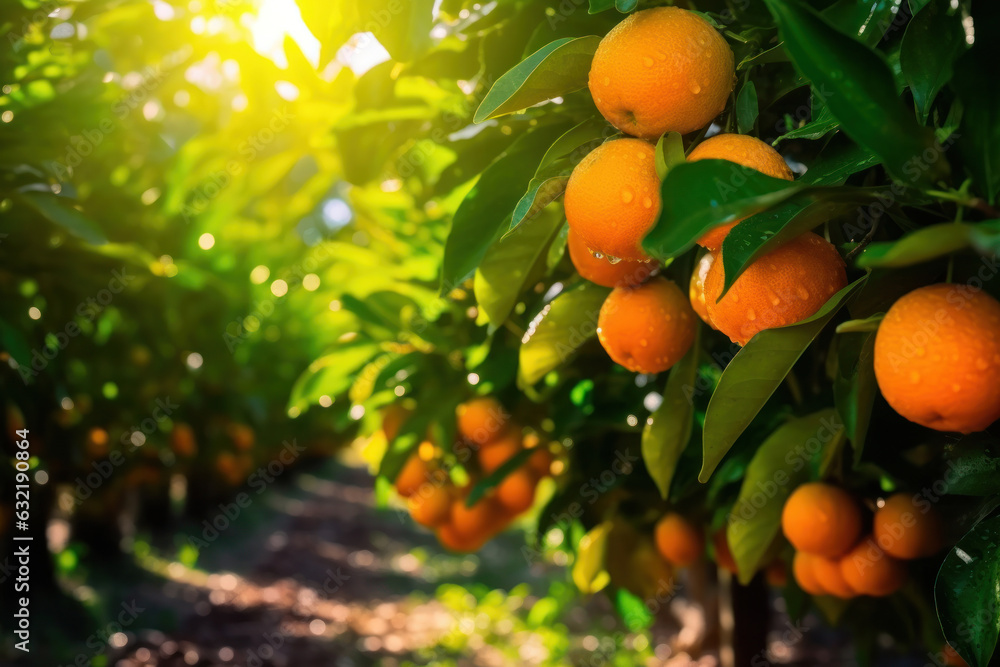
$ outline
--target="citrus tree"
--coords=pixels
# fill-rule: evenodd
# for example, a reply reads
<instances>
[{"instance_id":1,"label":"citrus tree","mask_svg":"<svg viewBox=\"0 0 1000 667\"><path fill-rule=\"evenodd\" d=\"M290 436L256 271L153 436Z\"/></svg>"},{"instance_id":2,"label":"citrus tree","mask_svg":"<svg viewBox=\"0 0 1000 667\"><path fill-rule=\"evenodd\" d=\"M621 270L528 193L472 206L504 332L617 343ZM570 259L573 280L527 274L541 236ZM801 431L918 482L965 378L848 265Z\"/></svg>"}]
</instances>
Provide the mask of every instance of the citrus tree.
<instances>
[{"instance_id":1,"label":"citrus tree","mask_svg":"<svg viewBox=\"0 0 1000 667\"><path fill-rule=\"evenodd\" d=\"M570 554L573 580L584 593L611 590L627 621L642 623L680 569L707 556L745 585L766 573L796 615L810 604L855 633L859 655L871 660L879 632L947 660L987 665L998 637L996 591L975 586L997 577L993 422L1000 416L996 208L994 93L984 88L997 27L995 10L963 3L764 0L760 2L637 3L575 2L442 3L429 41L413 25L429 20L429 6L408 5L402 20L370 25L391 59L358 79L350 125L337 134L353 198L378 190L399 197L398 215L423 228L448 228L436 251L436 287L444 299L433 304L396 289L344 296L339 305L353 315L351 337L313 364L292 393L295 407L341 391L375 431L367 447L384 498L404 496L413 517L455 550L474 550L513 520L530 527L526 559L559 549Z\"/></svg>"}]
</instances>

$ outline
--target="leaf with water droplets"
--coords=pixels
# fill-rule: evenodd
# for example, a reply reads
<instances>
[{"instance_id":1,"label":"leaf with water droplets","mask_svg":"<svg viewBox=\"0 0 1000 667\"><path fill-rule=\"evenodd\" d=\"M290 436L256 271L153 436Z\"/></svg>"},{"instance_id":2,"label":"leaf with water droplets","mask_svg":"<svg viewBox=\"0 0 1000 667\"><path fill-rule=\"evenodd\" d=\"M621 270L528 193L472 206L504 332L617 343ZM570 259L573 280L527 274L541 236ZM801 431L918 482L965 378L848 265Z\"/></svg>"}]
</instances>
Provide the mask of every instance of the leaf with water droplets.
<instances>
[{"instance_id":1,"label":"leaf with water droplets","mask_svg":"<svg viewBox=\"0 0 1000 667\"><path fill-rule=\"evenodd\" d=\"M935 583L935 603L942 630L948 643L973 667L987 667L994 652L1000 632L1000 572L1000 517L994 516L979 522L949 551L941 565Z\"/></svg>"},{"instance_id":2,"label":"leaf with water droplets","mask_svg":"<svg viewBox=\"0 0 1000 667\"><path fill-rule=\"evenodd\" d=\"M753 81L747 81L741 89L737 97L735 108L736 112L738 129L741 134L746 134L752 131L758 115L758 100L755 85Z\"/></svg>"}]
</instances>

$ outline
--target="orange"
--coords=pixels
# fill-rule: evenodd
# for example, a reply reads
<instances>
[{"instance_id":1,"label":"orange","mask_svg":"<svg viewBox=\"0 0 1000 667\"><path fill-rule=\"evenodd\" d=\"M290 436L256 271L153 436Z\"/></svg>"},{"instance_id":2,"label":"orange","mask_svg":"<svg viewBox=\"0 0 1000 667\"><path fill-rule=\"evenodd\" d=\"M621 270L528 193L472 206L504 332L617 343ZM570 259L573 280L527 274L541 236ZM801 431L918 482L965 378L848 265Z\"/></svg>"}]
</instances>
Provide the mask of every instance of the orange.
<instances>
[{"instance_id":1,"label":"orange","mask_svg":"<svg viewBox=\"0 0 1000 667\"><path fill-rule=\"evenodd\" d=\"M906 560L927 557L939 552L944 545L943 537L944 525L939 513L925 500L918 506L911 494L897 493L886 499L884 505L876 511L873 524L874 538L879 547L893 557Z\"/></svg>"},{"instance_id":2,"label":"orange","mask_svg":"<svg viewBox=\"0 0 1000 667\"><path fill-rule=\"evenodd\" d=\"M232 423L226 426L226 431L233 444L236 449L244 451L251 449L255 441L255 434L252 428L246 424L238 423Z\"/></svg>"},{"instance_id":3,"label":"orange","mask_svg":"<svg viewBox=\"0 0 1000 667\"><path fill-rule=\"evenodd\" d=\"M691 161L706 159L716 159L729 161L772 177L792 181L793 173L779 153L768 144L754 137L735 134L719 134L704 141L692 150L687 159ZM720 248L726 235L739 221L735 221L714 228L704 234L696 243L712 250Z\"/></svg>"},{"instance_id":4,"label":"orange","mask_svg":"<svg viewBox=\"0 0 1000 667\"><path fill-rule=\"evenodd\" d=\"M945 644L942 649L942 657L945 665L952 667L969 667L968 663L961 657L955 649L948 644Z\"/></svg>"},{"instance_id":5,"label":"orange","mask_svg":"<svg viewBox=\"0 0 1000 667\"><path fill-rule=\"evenodd\" d=\"M407 504L410 514L414 521L422 525L430 527L436 526L445 522L450 518L452 501L454 496L454 487L448 483L442 484L435 484L427 483L422 485L419 490L408 498Z\"/></svg>"},{"instance_id":6,"label":"orange","mask_svg":"<svg viewBox=\"0 0 1000 667\"><path fill-rule=\"evenodd\" d=\"M492 441L503 435L511 424L510 416L499 402L491 397L479 397L466 402L458 406L456 410L458 433L466 440L481 445Z\"/></svg>"},{"instance_id":7,"label":"orange","mask_svg":"<svg viewBox=\"0 0 1000 667\"><path fill-rule=\"evenodd\" d=\"M734 342L744 345L759 331L796 323L816 313L830 298L847 284L845 264L834 246L814 233L805 233L758 258L743 272L723 298L719 301L724 281L723 256L721 252L712 265L705 280L705 295L709 317L719 330Z\"/></svg>"},{"instance_id":8,"label":"orange","mask_svg":"<svg viewBox=\"0 0 1000 667\"><path fill-rule=\"evenodd\" d=\"M832 559L814 555L811 565L813 574L817 583L827 593L843 599L848 599L857 595L856 591L848 585L844 577L839 559Z\"/></svg>"},{"instance_id":9,"label":"orange","mask_svg":"<svg viewBox=\"0 0 1000 667\"><path fill-rule=\"evenodd\" d=\"M893 409L908 420L935 430L968 433L984 430L1000 417L1000 393L995 386L1000 372L1000 302L984 292L964 286L937 284L917 289L900 298L887 312L876 334L874 363L876 379L882 394Z\"/></svg>"},{"instance_id":10,"label":"orange","mask_svg":"<svg viewBox=\"0 0 1000 667\"><path fill-rule=\"evenodd\" d=\"M412 412L399 404L391 404L382 411L382 430L387 440L391 442L396 438L403 424Z\"/></svg>"},{"instance_id":11,"label":"orange","mask_svg":"<svg viewBox=\"0 0 1000 667\"><path fill-rule=\"evenodd\" d=\"M93 427L88 433L86 445L87 452L90 457L95 459L102 458L108 454L108 444L109 438L106 430L99 427Z\"/></svg>"},{"instance_id":12,"label":"orange","mask_svg":"<svg viewBox=\"0 0 1000 667\"><path fill-rule=\"evenodd\" d=\"M660 519L656 526L654 535L657 548L662 556L673 565L680 567L690 566L698 560L704 548L704 538L700 530L694 525L677 513L671 512Z\"/></svg>"},{"instance_id":13,"label":"orange","mask_svg":"<svg viewBox=\"0 0 1000 667\"><path fill-rule=\"evenodd\" d=\"M674 131L684 134L706 127L724 108L735 81L734 56L725 39L706 21L692 12L674 7L661 7L633 13L618 24L602 39L594 56L589 76L589 88L597 107L606 119L625 133L654 140L665 132Z\"/></svg>"},{"instance_id":14,"label":"orange","mask_svg":"<svg viewBox=\"0 0 1000 667\"><path fill-rule=\"evenodd\" d=\"M648 257L641 247L641 240L655 224L660 211L660 182L655 170L653 145L630 137L606 142L589 153L574 169L567 184L564 201L565 213L570 230L585 247L608 258L645 261Z\"/></svg>"},{"instance_id":15,"label":"orange","mask_svg":"<svg viewBox=\"0 0 1000 667\"><path fill-rule=\"evenodd\" d=\"M578 273L587 280L596 284L607 287L614 287L622 285L639 285L647 279L658 265L656 263L631 260L622 260L613 264L605 257L596 257L576 233L570 231L567 238L567 245L570 258Z\"/></svg>"},{"instance_id":16,"label":"orange","mask_svg":"<svg viewBox=\"0 0 1000 667\"><path fill-rule=\"evenodd\" d=\"M861 532L861 513L853 498L842 489L825 483L816 482L805 484L797 488L786 501L782 514L782 529L787 538L797 550L830 558L836 558L847 552L857 541Z\"/></svg>"},{"instance_id":17,"label":"orange","mask_svg":"<svg viewBox=\"0 0 1000 667\"><path fill-rule=\"evenodd\" d=\"M906 578L906 570L903 564L880 549L873 539L869 538L860 542L840 559L840 569L844 580L850 588L860 594L876 597L888 596L901 588Z\"/></svg>"},{"instance_id":18,"label":"orange","mask_svg":"<svg viewBox=\"0 0 1000 667\"><path fill-rule=\"evenodd\" d=\"M715 534L713 541L716 562L719 567L735 575L738 573L737 566L730 550L725 528Z\"/></svg>"},{"instance_id":19,"label":"orange","mask_svg":"<svg viewBox=\"0 0 1000 667\"><path fill-rule=\"evenodd\" d=\"M814 563L820 557L800 551L795 554L793 561L793 575L800 588L804 591L812 595L825 595L827 592L818 579L815 572Z\"/></svg>"},{"instance_id":20,"label":"orange","mask_svg":"<svg viewBox=\"0 0 1000 667\"><path fill-rule=\"evenodd\" d=\"M521 439L519 434L512 431L499 439L483 446L479 450L478 458L482 469L486 474L492 473L522 449Z\"/></svg>"},{"instance_id":21,"label":"orange","mask_svg":"<svg viewBox=\"0 0 1000 667\"><path fill-rule=\"evenodd\" d=\"M422 485L430 481L431 467L414 452L407 461L397 476L395 482L397 493L404 497L409 497L418 491Z\"/></svg>"},{"instance_id":22,"label":"orange","mask_svg":"<svg viewBox=\"0 0 1000 667\"><path fill-rule=\"evenodd\" d=\"M684 356L693 343L696 330L696 317L687 298L674 282L658 276L638 288L617 288L607 297L599 313L597 333L601 344L613 360L631 371L641 373L657 373L667 370Z\"/></svg>"},{"instance_id":23,"label":"orange","mask_svg":"<svg viewBox=\"0 0 1000 667\"><path fill-rule=\"evenodd\" d=\"M709 316L705 296L705 280L717 256L717 253L709 252L702 256L695 268L692 274L689 286L689 297L692 308L702 321L709 325L713 330L717 330Z\"/></svg>"},{"instance_id":24,"label":"orange","mask_svg":"<svg viewBox=\"0 0 1000 667\"><path fill-rule=\"evenodd\" d=\"M486 540L485 536L476 535L470 536L463 535L458 532L453 525L446 523L438 527L437 537L440 543L446 548L451 551L465 553L477 551L482 547Z\"/></svg>"},{"instance_id":25,"label":"orange","mask_svg":"<svg viewBox=\"0 0 1000 667\"><path fill-rule=\"evenodd\" d=\"M508 513L515 515L525 512L533 505L537 483L537 478L530 468L519 468L508 475L496 486L496 499Z\"/></svg>"},{"instance_id":26,"label":"orange","mask_svg":"<svg viewBox=\"0 0 1000 667\"><path fill-rule=\"evenodd\" d=\"M176 423L170 435L170 442L171 448L176 455L186 457L190 457L195 455L197 451L197 446L193 429L187 423Z\"/></svg>"},{"instance_id":27,"label":"orange","mask_svg":"<svg viewBox=\"0 0 1000 667\"><path fill-rule=\"evenodd\" d=\"M545 477L552 474L551 469L554 457L546 446L538 446L535 452L529 458L527 464L534 472L539 477Z\"/></svg>"},{"instance_id":28,"label":"orange","mask_svg":"<svg viewBox=\"0 0 1000 667\"><path fill-rule=\"evenodd\" d=\"M465 497L460 497L453 501L451 509L450 523L458 534L468 537L485 537L493 534L503 524L503 511L499 504L491 497L485 497L479 500L471 507L467 507Z\"/></svg>"}]
</instances>

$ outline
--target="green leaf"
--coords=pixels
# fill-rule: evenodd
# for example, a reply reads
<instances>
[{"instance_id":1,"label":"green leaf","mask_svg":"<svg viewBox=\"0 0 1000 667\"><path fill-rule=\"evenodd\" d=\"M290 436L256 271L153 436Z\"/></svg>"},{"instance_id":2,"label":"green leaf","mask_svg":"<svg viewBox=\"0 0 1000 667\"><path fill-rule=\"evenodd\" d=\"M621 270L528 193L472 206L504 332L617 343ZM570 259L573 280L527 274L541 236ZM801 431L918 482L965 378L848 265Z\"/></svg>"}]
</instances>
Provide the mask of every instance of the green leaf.
<instances>
[{"instance_id":1,"label":"green leaf","mask_svg":"<svg viewBox=\"0 0 1000 667\"><path fill-rule=\"evenodd\" d=\"M470 507L480 500L486 493L501 483L505 478L523 465L537 450L530 448L525 448L520 450L489 475L475 484L465 500L466 506Z\"/></svg>"},{"instance_id":2,"label":"green leaf","mask_svg":"<svg viewBox=\"0 0 1000 667\"><path fill-rule=\"evenodd\" d=\"M18 365L23 367L22 376L27 381L27 376L31 375L33 378L36 373L31 367L32 356L30 347L23 333L18 329L10 325L2 319L0 319L0 344L5 351L16 361Z\"/></svg>"},{"instance_id":3,"label":"green leaf","mask_svg":"<svg viewBox=\"0 0 1000 667\"><path fill-rule=\"evenodd\" d=\"M453 217L452 226L446 242L442 271L442 292L446 292L466 279L479 265L491 244L506 230L511 214L524 192L547 147L564 128L560 126L547 126L527 133L510 146L503 154L487 168L459 206Z\"/></svg>"},{"instance_id":4,"label":"green leaf","mask_svg":"<svg viewBox=\"0 0 1000 667\"><path fill-rule=\"evenodd\" d=\"M585 283L559 295L543 308L529 326L519 351L518 387L532 386L548 373L568 361L585 342L596 335L597 320L602 304L611 290L591 283Z\"/></svg>"},{"instance_id":5,"label":"green leaf","mask_svg":"<svg viewBox=\"0 0 1000 667\"><path fill-rule=\"evenodd\" d=\"M618 11L622 13L628 13L632 11L636 8L638 4L638 0L615 0L615 6Z\"/></svg>"},{"instance_id":6,"label":"green leaf","mask_svg":"<svg viewBox=\"0 0 1000 667\"><path fill-rule=\"evenodd\" d=\"M822 200L815 196L796 197L768 211L753 216L737 225L724 239L722 247L722 257L725 277L722 295L726 293L746 268L760 257L788 241L843 213L853 210L857 205L857 194L848 188L823 193Z\"/></svg>"},{"instance_id":7,"label":"green leaf","mask_svg":"<svg viewBox=\"0 0 1000 667\"><path fill-rule=\"evenodd\" d=\"M699 344L696 333L696 339L690 350L670 371L663 394L663 402L650 417L643 430L641 442L642 457L648 472L656 484L663 498L667 498L678 461L690 441L693 424L693 391L698 368Z\"/></svg>"},{"instance_id":8,"label":"green leaf","mask_svg":"<svg viewBox=\"0 0 1000 667\"><path fill-rule=\"evenodd\" d=\"M782 511L786 500L794 489L809 479L812 463L822 458L823 452L843 434L843 425L839 423L834 409L826 409L789 422L776 429L760 446L747 468L739 494L729 517L727 529L727 539L738 569L740 583L747 584L763 564L773 542L780 532Z\"/></svg>"},{"instance_id":9,"label":"green leaf","mask_svg":"<svg viewBox=\"0 0 1000 667\"><path fill-rule=\"evenodd\" d=\"M685 162L685 156L682 136L676 132L668 132L660 137L656 146L654 156L656 172L661 182L672 167Z\"/></svg>"},{"instance_id":10,"label":"green leaf","mask_svg":"<svg viewBox=\"0 0 1000 667\"><path fill-rule=\"evenodd\" d=\"M897 241L874 243L870 244L856 260L859 267L868 268L903 267L923 262L953 253L970 245L973 225L949 223L944 223L923 228L908 234Z\"/></svg>"},{"instance_id":11,"label":"green leaf","mask_svg":"<svg viewBox=\"0 0 1000 667\"><path fill-rule=\"evenodd\" d=\"M779 136L772 144L776 146L779 143L789 139L808 139L813 140L822 138L839 127L839 123L833 116L825 104L811 121L799 127L790 130Z\"/></svg>"},{"instance_id":12,"label":"green leaf","mask_svg":"<svg viewBox=\"0 0 1000 667\"><path fill-rule=\"evenodd\" d=\"M844 423L847 436L851 442L854 454L853 460L855 468L860 462L877 391L877 385L873 367L875 336L875 329L866 332L845 334L837 337L836 344L835 361L836 365L833 380L833 389L835 404ZM838 326L838 334L842 332Z\"/></svg>"},{"instance_id":13,"label":"green leaf","mask_svg":"<svg viewBox=\"0 0 1000 667\"><path fill-rule=\"evenodd\" d=\"M875 46L887 32L895 28L894 22L904 0L839 0L822 12L823 17L840 31L853 37L870 47Z\"/></svg>"},{"instance_id":14,"label":"green leaf","mask_svg":"<svg viewBox=\"0 0 1000 667\"><path fill-rule=\"evenodd\" d=\"M947 641L972 667L987 667L994 652L1000 632L1000 586L995 585L1000 579L1000 517L992 517L979 522L949 551L940 568L935 583L935 603L942 630Z\"/></svg>"},{"instance_id":15,"label":"green leaf","mask_svg":"<svg viewBox=\"0 0 1000 667\"><path fill-rule=\"evenodd\" d=\"M784 0L764 0L778 24L784 45L797 69L812 82L813 88L823 93L823 100L846 134L881 157L887 169L895 179L931 186L948 175L947 161L940 159L918 164L925 149L935 149L933 132L919 125L897 96L892 74L886 63L865 45L833 28L826 20L805 5Z\"/></svg>"},{"instance_id":16,"label":"green leaf","mask_svg":"<svg viewBox=\"0 0 1000 667\"><path fill-rule=\"evenodd\" d=\"M360 369L381 350L376 343L358 341L340 345L332 352L321 357L309 365L308 369L301 375L292 388L289 403L289 408L305 409L318 400L320 396L327 395L333 398L348 390L354 382L354 372Z\"/></svg>"},{"instance_id":17,"label":"green leaf","mask_svg":"<svg viewBox=\"0 0 1000 667\"><path fill-rule=\"evenodd\" d=\"M974 45L959 58L954 65L951 84L963 105L962 120L957 134L959 147L967 169L973 178L976 192L993 204L1000 189L1000 86L984 86L983 81L993 81L998 60L998 47L995 40L977 39Z\"/></svg>"},{"instance_id":18,"label":"green leaf","mask_svg":"<svg viewBox=\"0 0 1000 667\"><path fill-rule=\"evenodd\" d=\"M553 98L573 92L587 86L591 61L600 41L596 35L576 38L564 38L553 41L529 56L498 79L481 103L474 116L476 123L518 111Z\"/></svg>"},{"instance_id":19,"label":"green leaf","mask_svg":"<svg viewBox=\"0 0 1000 667\"><path fill-rule=\"evenodd\" d=\"M846 321L837 326L836 333L840 334L849 333L864 333L877 331L880 324L886 313L880 312L866 318Z\"/></svg>"},{"instance_id":20,"label":"green leaf","mask_svg":"<svg viewBox=\"0 0 1000 667\"><path fill-rule=\"evenodd\" d=\"M638 596L621 587L615 593L615 606L623 622L630 632L638 633L648 629L656 619L647 606L646 602Z\"/></svg>"},{"instance_id":21,"label":"green leaf","mask_svg":"<svg viewBox=\"0 0 1000 667\"><path fill-rule=\"evenodd\" d=\"M433 24L434 0L410 0L406 2L395 0L364 0L356 3L359 16L358 31L370 31L396 62L408 62L413 60L431 46L430 34Z\"/></svg>"},{"instance_id":22,"label":"green leaf","mask_svg":"<svg viewBox=\"0 0 1000 667\"><path fill-rule=\"evenodd\" d=\"M590 14L594 14L615 8L616 4L616 0L589 0L588 13Z\"/></svg>"},{"instance_id":23,"label":"green leaf","mask_svg":"<svg viewBox=\"0 0 1000 667\"><path fill-rule=\"evenodd\" d=\"M725 369L711 398L706 412L703 444L704 458L699 480L706 482L725 455L778 387L799 358L819 333L847 301L866 281L868 277L862 277L844 288L832 297L813 316L793 325L760 331L734 357Z\"/></svg>"},{"instance_id":24,"label":"green leaf","mask_svg":"<svg viewBox=\"0 0 1000 667\"><path fill-rule=\"evenodd\" d=\"M882 162L876 155L867 149L852 142L848 141L827 146L799 180L802 184L833 186L842 185L849 176L867 169Z\"/></svg>"},{"instance_id":25,"label":"green leaf","mask_svg":"<svg viewBox=\"0 0 1000 667\"><path fill-rule=\"evenodd\" d=\"M572 570L572 580L582 594L592 594L600 591L610 582L610 578L604 566L605 554L608 538L613 525L612 521L604 521L593 528L582 537L577 547L576 557Z\"/></svg>"},{"instance_id":26,"label":"green leaf","mask_svg":"<svg viewBox=\"0 0 1000 667\"><path fill-rule=\"evenodd\" d=\"M751 81L747 81L741 89L736 100L735 108L739 133L746 134L752 131L759 112L757 95L755 84Z\"/></svg>"},{"instance_id":27,"label":"green leaf","mask_svg":"<svg viewBox=\"0 0 1000 667\"><path fill-rule=\"evenodd\" d=\"M770 177L728 161L707 159L678 165L669 171L661 187L661 212L656 224L643 240L643 247L649 254L662 260L676 257L694 245L695 241L714 226L739 220L787 200L802 188L798 183Z\"/></svg>"},{"instance_id":28,"label":"green leaf","mask_svg":"<svg viewBox=\"0 0 1000 667\"><path fill-rule=\"evenodd\" d=\"M538 217L522 225L490 247L475 275L474 291L478 305L493 326L499 326L507 319L515 306L524 287L541 277L545 270L545 256L551 242L562 226L563 218L555 214Z\"/></svg>"},{"instance_id":29,"label":"green leaf","mask_svg":"<svg viewBox=\"0 0 1000 667\"><path fill-rule=\"evenodd\" d=\"M951 79L954 63L967 48L961 13L950 8L950 0L933 0L920 10L907 24L900 48L900 63L903 75L910 88L921 124L926 124L935 98L942 87Z\"/></svg>"},{"instance_id":30,"label":"green leaf","mask_svg":"<svg viewBox=\"0 0 1000 667\"><path fill-rule=\"evenodd\" d=\"M101 245L107 243L107 239L95 223L71 206L66 199L50 193L34 191L26 191L19 194L20 199L47 219L84 241L93 245Z\"/></svg>"},{"instance_id":31,"label":"green leaf","mask_svg":"<svg viewBox=\"0 0 1000 667\"><path fill-rule=\"evenodd\" d=\"M970 496L991 496L997 493L997 480L1000 473L1000 450L996 439L985 434L976 434L968 436L963 436L958 442L950 443L945 448L943 457L948 481L947 494Z\"/></svg>"}]
</instances>

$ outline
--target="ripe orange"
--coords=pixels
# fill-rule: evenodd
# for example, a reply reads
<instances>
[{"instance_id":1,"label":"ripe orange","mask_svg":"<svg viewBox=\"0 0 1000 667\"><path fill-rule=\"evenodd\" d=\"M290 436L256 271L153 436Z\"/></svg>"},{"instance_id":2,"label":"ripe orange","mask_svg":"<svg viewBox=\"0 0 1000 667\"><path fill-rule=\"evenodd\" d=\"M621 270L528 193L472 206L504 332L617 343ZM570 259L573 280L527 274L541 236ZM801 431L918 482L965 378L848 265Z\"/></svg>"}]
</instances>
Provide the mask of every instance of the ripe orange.
<instances>
[{"instance_id":1,"label":"ripe orange","mask_svg":"<svg viewBox=\"0 0 1000 667\"><path fill-rule=\"evenodd\" d=\"M812 595L825 595L827 592L818 579L815 572L814 563L819 557L799 550L795 555L793 561L793 575L800 588L804 591Z\"/></svg>"},{"instance_id":2,"label":"ripe orange","mask_svg":"<svg viewBox=\"0 0 1000 667\"><path fill-rule=\"evenodd\" d=\"M599 110L606 119L625 133L654 140L665 132L674 131L684 134L705 127L723 110L735 81L733 52L723 37L703 19L692 12L674 7L661 7L633 13L618 24L602 40L593 59L589 76L589 89Z\"/></svg>"},{"instance_id":3,"label":"ripe orange","mask_svg":"<svg viewBox=\"0 0 1000 667\"><path fill-rule=\"evenodd\" d=\"M716 326L734 342L744 345L757 333L762 330L796 323L816 313L827 300L847 284L845 264L834 246L814 233L805 233L757 259L743 272L723 298L719 301L724 281L724 272L721 252L711 267L705 281L705 295L709 317Z\"/></svg>"},{"instance_id":4,"label":"ripe orange","mask_svg":"<svg viewBox=\"0 0 1000 667\"><path fill-rule=\"evenodd\" d=\"M481 537L485 539L499 529L504 519L503 510L494 498L488 496L481 499L471 507L467 507L465 497L460 497L455 499L452 504L451 509L450 523L458 534L468 537Z\"/></svg>"},{"instance_id":5,"label":"ripe orange","mask_svg":"<svg viewBox=\"0 0 1000 667\"><path fill-rule=\"evenodd\" d=\"M590 250L615 259L645 261L648 257L641 247L641 240L654 225L660 212L660 182L655 170L653 145L638 139L624 138L606 142L589 153L574 169L567 184L564 201L565 213L571 232Z\"/></svg>"},{"instance_id":6,"label":"ripe orange","mask_svg":"<svg viewBox=\"0 0 1000 667\"><path fill-rule=\"evenodd\" d=\"M99 427L93 427L88 433L86 443L86 450L89 457L95 459L102 458L108 454L109 449L108 445L109 439L107 431Z\"/></svg>"},{"instance_id":7,"label":"ripe orange","mask_svg":"<svg viewBox=\"0 0 1000 667\"><path fill-rule=\"evenodd\" d=\"M718 329L712 322L708 313L705 295L705 281L713 263L717 257L717 253L709 252L702 256L695 268L692 274L689 286L689 298L693 309L702 321L709 325L714 330Z\"/></svg>"},{"instance_id":8,"label":"ripe orange","mask_svg":"<svg viewBox=\"0 0 1000 667\"><path fill-rule=\"evenodd\" d=\"M839 560L842 577L849 587L860 594L876 597L882 597L892 594L902 586L906 578L906 569L903 564L880 549L873 539L869 538L860 542Z\"/></svg>"},{"instance_id":9,"label":"ripe orange","mask_svg":"<svg viewBox=\"0 0 1000 667\"><path fill-rule=\"evenodd\" d=\"M522 449L520 434L512 430L499 439L484 445L479 450L478 457L480 465L484 473L489 474L493 472Z\"/></svg>"},{"instance_id":10,"label":"ripe orange","mask_svg":"<svg viewBox=\"0 0 1000 667\"><path fill-rule=\"evenodd\" d=\"M786 180L793 181L793 173L779 153L767 143L750 136L734 134L719 134L704 141L692 150L687 159L691 161L706 159L726 160L757 171L769 176ZM696 241L701 245L712 250L720 248L726 235L740 221L736 221L713 228Z\"/></svg>"},{"instance_id":11,"label":"ripe orange","mask_svg":"<svg viewBox=\"0 0 1000 667\"><path fill-rule=\"evenodd\" d=\"M471 442L482 445L492 441L503 435L510 425L510 415L498 401L491 397L479 397L466 402L458 406L456 410L458 432L462 437Z\"/></svg>"},{"instance_id":12,"label":"ripe orange","mask_svg":"<svg viewBox=\"0 0 1000 667\"><path fill-rule=\"evenodd\" d=\"M901 415L911 421L936 430L969 433L984 430L1000 417L1000 391L996 391L996 380L1000 373L1000 303L985 292L958 285L938 284L916 289L901 298L889 309L876 334L874 363L877 382L887 402Z\"/></svg>"},{"instance_id":13,"label":"ripe orange","mask_svg":"<svg viewBox=\"0 0 1000 667\"><path fill-rule=\"evenodd\" d=\"M704 548L704 538L700 529L675 512L670 512L660 519L656 526L654 534L656 545L660 553L664 558L675 566L682 567L690 566L698 560Z\"/></svg>"},{"instance_id":14,"label":"ripe orange","mask_svg":"<svg viewBox=\"0 0 1000 667\"><path fill-rule=\"evenodd\" d=\"M552 474L551 466L554 461L554 457L547 447L543 445L535 447L536 451L529 457L527 464L539 478L548 476Z\"/></svg>"},{"instance_id":15,"label":"ripe orange","mask_svg":"<svg viewBox=\"0 0 1000 667\"><path fill-rule=\"evenodd\" d=\"M714 534L713 543L716 563L721 568L735 575L738 571L737 566L733 557L729 546L725 528Z\"/></svg>"},{"instance_id":16,"label":"ripe orange","mask_svg":"<svg viewBox=\"0 0 1000 667\"><path fill-rule=\"evenodd\" d=\"M945 644L942 649L942 657L945 665L952 667L969 667L968 663L961 657L955 649L948 644Z\"/></svg>"},{"instance_id":17,"label":"ripe orange","mask_svg":"<svg viewBox=\"0 0 1000 667\"><path fill-rule=\"evenodd\" d=\"M861 530L861 513L853 498L842 489L825 483L816 482L802 485L793 492L786 502L782 514L782 529L787 538L797 550L830 558L836 558L847 552L858 540Z\"/></svg>"},{"instance_id":18,"label":"ripe orange","mask_svg":"<svg viewBox=\"0 0 1000 667\"><path fill-rule=\"evenodd\" d=\"M512 472L500 482L496 488L496 496L497 500L509 514L518 515L530 509L534 502L537 478L531 469L522 467Z\"/></svg>"},{"instance_id":19,"label":"ripe orange","mask_svg":"<svg viewBox=\"0 0 1000 667\"><path fill-rule=\"evenodd\" d=\"M175 424L170 436L170 442L171 448L177 456L188 457L194 456L197 451L197 446L194 432L190 425L180 422Z\"/></svg>"},{"instance_id":20,"label":"ripe orange","mask_svg":"<svg viewBox=\"0 0 1000 667\"><path fill-rule=\"evenodd\" d=\"M418 491L422 485L430 481L431 467L414 452L407 461L397 476L395 482L396 489L398 494L404 497L409 497Z\"/></svg>"},{"instance_id":21,"label":"ripe orange","mask_svg":"<svg viewBox=\"0 0 1000 667\"><path fill-rule=\"evenodd\" d=\"M843 599L848 599L857 595L856 591L849 586L842 572L840 559L827 558L814 554L811 564L813 574L818 585L827 593Z\"/></svg>"},{"instance_id":22,"label":"ripe orange","mask_svg":"<svg viewBox=\"0 0 1000 667\"><path fill-rule=\"evenodd\" d=\"M424 526L431 527L443 524L450 518L452 501L454 497L455 489L450 483L439 484L425 483L417 491L408 498L407 503L410 514L414 521Z\"/></svg>"},{"instance_id":23,"label":"ripe orange","mask_svg":"<svg viewBox=\"0 0 1000 667\"><path fill-rule=\"evenodd\" d=\"M613 264L605 257L595 257L576 233L571 230L567 238L567 245L570 258L578 273L586 280L605 287L632 286L640 284L646 280L658 265L654 263L631 260L622 260Z\"/></svg>"},{"instance_id":24,"label":"ripe orange","mask_svg":"<svg viewBox=\"0 0 1000 667\"><path fill-rule=\"evenodd\" d=\"M897 493L886 499L884 505L876 511L873 524L874 537L879 547L893 557L906 560L931 556L941 550L944 545L943 537L944 529L943 521L937 511L927 503L918 507L911 494Z\"/></svg>"},{"instance_id":25,"label":"ripe orange","mask_svg":"<svg viewBox=\"0 0 1000 667\"><path fill-rule=\"evenodd\" d=\"M657 373L667 370L684 356L693 343L696 330L695 315L688 300L675 283L662 277L656 277L638 288L617 288L606 298L599 315L597 332L601 344L613 360L631 371L641 373Z\"/></svg>"},{"instance_id":26,"label":"ripe orange","mask_svg":"<svg viewBox=\"0 0 1000 667\"><path fill-rule=\"evenodd\" d=\"M437 534L439 542L446 548L451 551L463 553L467 553L477 551L482 547L486 540L486 536L476 535L468 536L460 534L453 525L448 522L439 526Z\"/></svg>"},{"instance_id":27,"label":"ripe orange","mask_svg":"<svg viewBox=\"0 0 1000 667\"><path fill-rule=\"evenodd\" d=\"M387 406L382 412L382 430L387 440L391 442L396 438L402 425L412 412L398 403Z\"/></svg>"}]
</instances>

